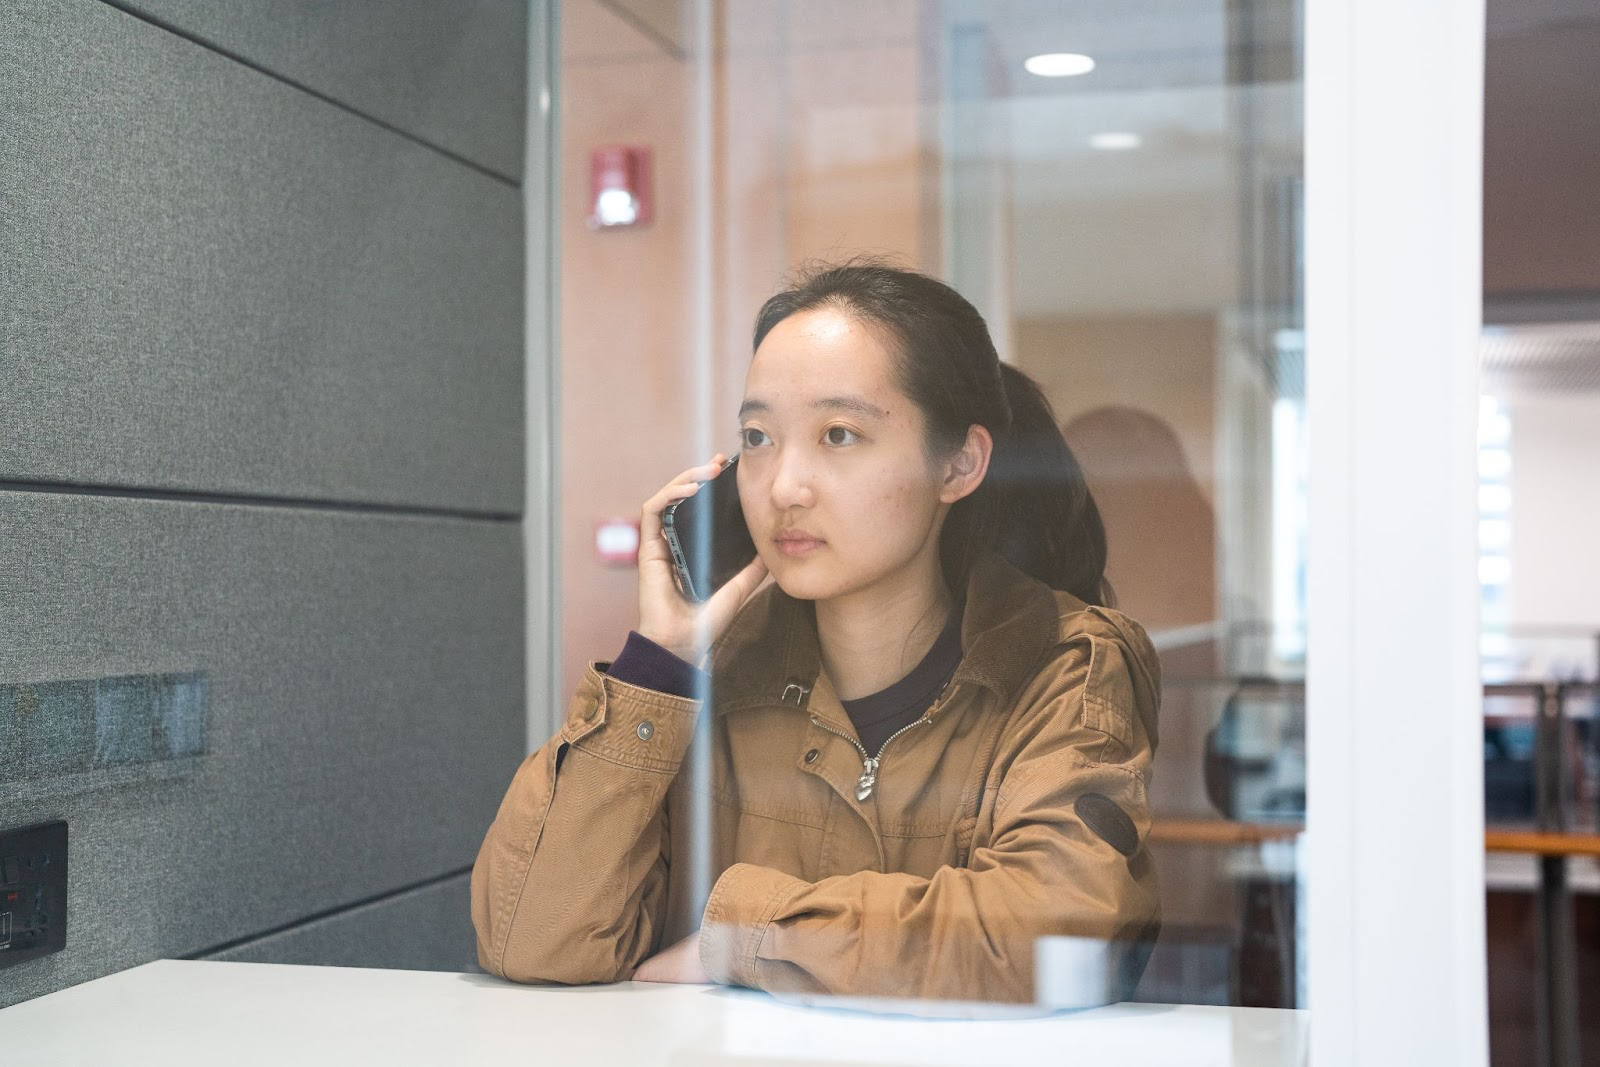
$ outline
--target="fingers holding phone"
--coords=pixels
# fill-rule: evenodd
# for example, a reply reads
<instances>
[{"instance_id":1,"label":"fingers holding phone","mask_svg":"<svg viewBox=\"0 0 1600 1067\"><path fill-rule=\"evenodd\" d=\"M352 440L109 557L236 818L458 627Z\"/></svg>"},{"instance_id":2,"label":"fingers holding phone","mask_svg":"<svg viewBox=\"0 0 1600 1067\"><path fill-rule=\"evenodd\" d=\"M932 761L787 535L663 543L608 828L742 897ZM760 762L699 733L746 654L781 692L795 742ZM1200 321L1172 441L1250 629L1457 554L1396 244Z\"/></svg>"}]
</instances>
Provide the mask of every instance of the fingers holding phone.
<instances>
[{"instance_id":1,"label":"fingers holding phone","mask_svg":"<svg viewBox=\"0 0 1600 1067\"><path fill-rule=\"evenodd\" d=\"M666 577L671 581L670 552L662 536L662 514L668 506L694 495L701 483L715 477L724 465L725 457L719 453L708 463L689 468L681 473L644 503L641 515L641 533L639 555L641 570L647 562L667 565Z\"/></svg>"},{"instance_id":2,"label":"fingers holding phone","mask_svg":"<svg viewBox=\"0 0 1600 1067\"><path fill-rule=\"evenodd\" d=\"M745 528L737 492L735 465L719 453L711 462L684 471L646 501L641 518L640 569L640 633L688 661L697 662L767 575Z\"/></svg>"}]
</instances>

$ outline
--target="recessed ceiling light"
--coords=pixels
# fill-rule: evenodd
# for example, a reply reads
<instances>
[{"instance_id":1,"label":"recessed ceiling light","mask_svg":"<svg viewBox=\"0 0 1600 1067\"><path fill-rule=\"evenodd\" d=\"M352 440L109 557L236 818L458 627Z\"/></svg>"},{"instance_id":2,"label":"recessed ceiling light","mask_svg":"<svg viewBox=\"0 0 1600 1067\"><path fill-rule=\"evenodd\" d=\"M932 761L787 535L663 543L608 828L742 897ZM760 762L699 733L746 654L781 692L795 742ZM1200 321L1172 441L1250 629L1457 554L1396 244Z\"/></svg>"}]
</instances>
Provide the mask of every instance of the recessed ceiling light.
<instances>
[{"instance_id":1,"label":"recessed ceiling light","mask_svg":"<svg viewBox=\"0 0 1600 1067\"><path fill-rule=\"evenodd\" d=\"M1116 151L1133 149L1139 147L1142 143L1142 138L1136 133L1124 131L1110 131L1093 134L1088 140L1091 147L1099 150Z\"/></svg>"},{"instance_id":2,"label":"recessed ceiling light","mask_svg":"<svg viewBox=\"0 0 1600 1067\"><path fill-rule=\"evenodd\" d=\"M1035 55L1025 60L1024 66L1027 71L1038 76L1047 77L1061 77L1083 75L1095 70L1095 62L1090 56L1074 53L1050 53Z\"/></svg>"}]
</instances>

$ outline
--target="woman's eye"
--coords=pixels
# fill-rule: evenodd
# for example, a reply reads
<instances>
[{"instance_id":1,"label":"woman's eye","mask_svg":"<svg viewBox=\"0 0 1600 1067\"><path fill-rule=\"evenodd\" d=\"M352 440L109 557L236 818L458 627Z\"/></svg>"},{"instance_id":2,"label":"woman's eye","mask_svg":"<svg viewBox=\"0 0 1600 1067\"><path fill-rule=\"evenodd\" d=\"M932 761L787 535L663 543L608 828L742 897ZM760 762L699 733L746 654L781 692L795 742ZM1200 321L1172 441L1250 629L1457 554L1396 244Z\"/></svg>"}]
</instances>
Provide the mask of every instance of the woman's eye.
<instances>
[{"instance_id":1,"label":"woman's eye","mask_svg":"<svg viewBox=\"0 0 1600 1067\"><path fill-rule=\"evenodd\" d=\"M829 445L842 446L851 444L858 440L858 435L853 431L843 427L836 426L830 428L825 432L824 439Z\"/></svg>"},{"instance_id":2,"label":"woman's eye","mask_svg":"<svg viewBox=\"0 0 1600 1067\"><path fill-rule=\"evenodd\" d=\"M756 448L766 443L768 437L763 431L753 428L746 428L740 431L740 436L743 447L750 448Z\"/></svg>"}]
</instances>

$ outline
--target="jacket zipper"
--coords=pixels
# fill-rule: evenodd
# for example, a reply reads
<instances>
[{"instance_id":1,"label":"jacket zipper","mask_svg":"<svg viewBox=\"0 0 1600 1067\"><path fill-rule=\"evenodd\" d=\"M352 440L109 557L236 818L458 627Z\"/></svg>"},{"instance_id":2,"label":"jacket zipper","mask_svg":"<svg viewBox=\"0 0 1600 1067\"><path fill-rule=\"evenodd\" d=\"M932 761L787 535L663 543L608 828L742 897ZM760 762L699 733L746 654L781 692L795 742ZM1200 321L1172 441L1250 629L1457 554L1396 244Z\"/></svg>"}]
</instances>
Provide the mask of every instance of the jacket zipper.
<instances>
[{"instance_id":1,"label":"jacket zipper","mask_svg":"<svg viewBox=\"0 0 1600 1067\"><path fill-rule=\"evenodd\" d=\"M856 787L856 799L861 802L869 798L875 786L882 756L892 742L901 735L921 725L930 724L943 702L943 691L939 698L927 714L897 731L884 741L880 747L878 757L871 757L859 741L830 726L815 716L811 716L811 721L817 726L850 742L860 753L864 763L863 770Z\"/></svg>"}]
</instances>

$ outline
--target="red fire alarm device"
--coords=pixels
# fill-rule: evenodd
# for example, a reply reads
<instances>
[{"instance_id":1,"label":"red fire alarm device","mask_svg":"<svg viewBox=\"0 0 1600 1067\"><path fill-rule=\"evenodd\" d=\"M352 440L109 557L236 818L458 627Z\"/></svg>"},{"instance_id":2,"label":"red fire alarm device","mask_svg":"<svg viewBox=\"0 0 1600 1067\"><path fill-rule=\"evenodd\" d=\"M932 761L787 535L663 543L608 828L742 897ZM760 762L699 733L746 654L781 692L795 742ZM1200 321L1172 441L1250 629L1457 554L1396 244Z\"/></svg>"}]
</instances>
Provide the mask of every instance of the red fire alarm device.
<instances>
[{"instance_id":1,"label":"red fire alarm device","mask_svg":"<svg viewBox=\"0 0 1600 1067\"><path fill-rule=\"evenodd\" d=\"M591 213L587 222L591 228L598 229L644 225L652 220L653 208L651 184L651 154L649 148L641 146L609 146L593 150L591 157Z\"/></svg>"}]
</instances>

